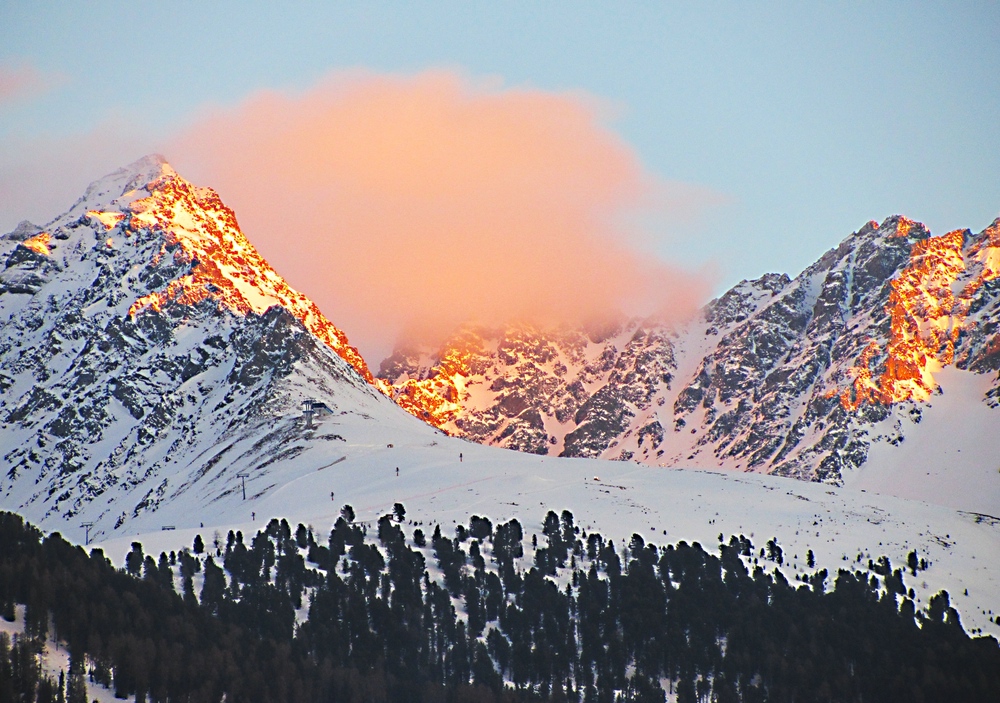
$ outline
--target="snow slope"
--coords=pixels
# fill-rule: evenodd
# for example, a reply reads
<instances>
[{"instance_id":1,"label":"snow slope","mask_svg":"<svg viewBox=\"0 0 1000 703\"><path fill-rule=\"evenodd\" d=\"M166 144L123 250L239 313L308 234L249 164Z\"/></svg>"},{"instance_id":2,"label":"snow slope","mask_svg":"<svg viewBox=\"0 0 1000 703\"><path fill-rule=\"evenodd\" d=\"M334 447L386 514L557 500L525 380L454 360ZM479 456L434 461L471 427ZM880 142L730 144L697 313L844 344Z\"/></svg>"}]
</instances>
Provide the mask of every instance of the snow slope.
<instances>
[{"instance_id":1,"label":"snow slope","mask_svg":"<svg viewBox=\"0 0 1000 703\"><path fill-rule=\"evenodd\" d=\"M920 414L888 419L873 427L872 434L876 437L863 470L847 474L845 484L851 487L933 502L957 508L996 516L1000 514L1000 464L998 411L981 402L990 387L990 378L948 367L934 375L940 386L928 402L920 406ZM903 437L896 445L890 442L892 437Z\"/></svg>"},{"instance_id":2,"label":"snow slope","mask_svg":"<svg viewBox=\"0 0 1000 703\"><path fill-rule=\"evenodd\" d=\"M474 444L442 435L406 432L404 427L374 427L367 437L344 443L313 442L293 461L280 462L264 481L247 481L247 501L232 493L206 507L181 501L160 508L159 520L178 529L162 531L148 521L129 526L140 532L100 544L118 564L137 537L151 553L189 546L197 533L209 544L217 531L223 540L231 528L251 532L262 528L272 516L312 526L322 535L332 526L343 504L353 505L359 520L372 524L398 501L406 505L408 522L422 524L428 534L438 522L447 534L474 514L488 516L496 523L516 516L525 527L527 545L532 533L540 534L545 511L571 509L579 526L626 543L634 532L651 542L697 541L713 550L719 535L746 534L758 547L776 536L786 555L788 576L806 571L805 556L810 547L816 554L817 568L862 568L883 554L902 567L911 549L931 562L931 567L906 583L914 585L920 605L941 588L949 590L967 628L1000 634L1000 627L989 619L1000 611L1000 573L995 564L1000 551L1000 522L943 507L847 488L764 475L670 469L599 460L543 457ZM319 435L338 429L336 416L328 418L315 432ZM80 531L67 524L73 537L81 538Z\"/></svg>"}]
</instances>

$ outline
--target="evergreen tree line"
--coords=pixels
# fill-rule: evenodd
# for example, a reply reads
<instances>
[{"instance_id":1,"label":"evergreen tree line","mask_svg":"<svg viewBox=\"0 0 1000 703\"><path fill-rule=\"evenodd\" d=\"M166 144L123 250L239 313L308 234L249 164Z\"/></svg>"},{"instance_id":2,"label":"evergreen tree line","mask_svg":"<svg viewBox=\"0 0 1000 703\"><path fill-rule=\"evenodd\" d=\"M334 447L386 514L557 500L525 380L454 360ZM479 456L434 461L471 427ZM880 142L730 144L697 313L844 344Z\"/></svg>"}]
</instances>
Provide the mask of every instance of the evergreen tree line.
<instances>
[{"instance_id":1,"label":"evergreen tree line","mask_svg":"<svg viewBox=\"0 0 1000 703\"><path fill-rule=\"evenodd\" d=\"M373 538L347 505L325 541L319 542L310 528L275 519L248 541L238 531L208 547L197 537L193 550L152 558L135 542L123 569L115 569L98 549L88 554L54 534L44 537L14 514L0 514L0 606L6 615L16 602L26 605L27 634L37 637L49 632L67 643L75 670L144 701L316 701L665 701L664 687L681 701L994 701L1000 682L1000 651L994 638L969 638L944 591L919 611L904 583L905 572L882 558L868 570L814 571L790 581L766 564L784 560L776 539L759 552L744 535L719 542L717 554L685 541L659 548L636 535L620 549L597 533L583 533L569 512L546 514L541 537L526 565L523 527L515 520L497 525L477 515L449 537L436 525L429 541L419 526L408 540L402 529L406 509L400 506L379 520ZM16 679L0 661L0 694Z\"/></svg>"}]
</instances>

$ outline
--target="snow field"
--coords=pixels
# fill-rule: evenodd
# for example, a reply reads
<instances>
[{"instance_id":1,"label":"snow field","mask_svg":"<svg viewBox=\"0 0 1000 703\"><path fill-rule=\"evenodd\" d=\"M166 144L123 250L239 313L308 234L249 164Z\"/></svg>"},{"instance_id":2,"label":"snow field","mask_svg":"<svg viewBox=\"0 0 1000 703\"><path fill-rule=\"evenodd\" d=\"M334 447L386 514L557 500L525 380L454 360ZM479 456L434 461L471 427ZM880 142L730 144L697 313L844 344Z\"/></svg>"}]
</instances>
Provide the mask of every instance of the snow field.
<instances>
[{"instance_id":1,"label":"snow field","mask_svg":"<svg viewBox=\"0 0 1000 703\"><path fill-rule=\"evenodd\" d=\"M621 547L636 533L650 543L698 542L711 552L717 548L719 536L746 535L758 549L774 536L787 557L783 571L790 580L807 569L804 561L809 548L815 553L816 569L867 569L867 560L887 555L894 567L905 567L907 554L914 550L932 566L915 577L906 575L906 586L914 588L918 609L938 590L948 590L966 628L1000 636L1000 627L991 618L1000 612L1000 572L994 566L1000 551L1000 523L948 508L852 489L759 475L656 468L620 462L540 457L477 445L422 430L408 441L397 439L392 449L369 443L314 447L267 481L277 487L251 499L251 479L246 503L234 492L202 512L195 506L167 505L177 530L146 532L105 541L101 545L115 562L121 564L133 540L141 541L148 554L189 546L197 532L208 542L214 531L243 530L245 536L263 528L272 516L312 526L321 544L344 504L353 505L358 521L373 524L397 502L404 503L409 521L422 524L428 539L436 522L448 538L474 514L490 518L494 525L516 517L524 527L526 560L531 559L531 534L544 544L541 523L547 511L571 510L581 531L598 532ZM347 459L317 471L311 467L326 465L344 455ZM406 537L411 540L413 527L408 524Z\"/></svg>"}]
</instances>

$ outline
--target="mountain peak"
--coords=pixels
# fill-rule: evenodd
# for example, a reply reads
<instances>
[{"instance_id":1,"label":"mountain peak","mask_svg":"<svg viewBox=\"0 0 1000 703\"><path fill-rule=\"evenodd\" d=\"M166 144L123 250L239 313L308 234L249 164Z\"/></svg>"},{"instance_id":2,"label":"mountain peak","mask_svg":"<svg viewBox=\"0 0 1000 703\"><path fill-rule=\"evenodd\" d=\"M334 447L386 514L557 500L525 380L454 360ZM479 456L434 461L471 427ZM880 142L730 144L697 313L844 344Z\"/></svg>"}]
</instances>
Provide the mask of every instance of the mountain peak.
<instances>
[{"instance_id":1,"label":"mountain peak","mask_svg":"<svg viewBox=\"0 0 1000 703\"><path fill-rule=\"evenodd\" d=\"M776 273L740 283L705 306L699 318L674 329L651 321L635 321L605 335L555 334L529 329L488 333L474 345L459 336L436 352L401 349L382 365L379 375L394 387L397 404L447 431L480 442L531 452L640 461L647 464L761 471L837 483L865 464L870 447L879 443L897 447L907 426L943 392L941 379L969 371L980 375L1000 369L1000 338L995 321L1000 312L1000 220L975 236L966 229L935 236L922 224L898 214L865 224L794 278ZM972 404L996 407L1000 394L997 380L962 377L957 387L982 387Z\"/></svg>"},{"instance_id":2,"label":"mountain peak","mask_svg":"<svg viewBox=\"0 0 1000 703\"><path fill-rule=\"evenodd\" d=\"M122 196L131 191L140 189L165 177L178 177L177 173L161 154L150 154L112 172L90 184L81 200L98 204L100 200L108 198L115 199Z\"/></svg>"},{"instance_id":3,"label":"mountain peak","mask_svg":"<svg viewBox=\"0 0 1000 703\"><path fill-rule=\"evenodd\" d=\"M160 310L168 304L193 305L209 299L237 314L262 314L275 305L285 308L309 330L329 346L369 382L374 379L360 354L348 342L346 336L327 319L310 299L290 286L264 259L241 231L234 212L224 204L214 190L193 185L178 175L160 155L149 155L122 169L126 191L105 210L89 210L86 215L101 222L107 230L107 246L112 247L123 238L126 246L133 234L137 240L148 234L158 238L160 245L151 262L154 267L169 259L166 266L182 268L166 284L135 300L129 308L129 315L137 315L146 310ZM140 183L143 192L134 192Z\"/></svg>"},{"instance_id":4,"label":"mountain peak","mask_svg":"<svg viewBox=\"0 0 1000 703\"><path fill-rule=\"evenodd\" d=\"M372 373L347 339L306 296L292 288L260 255L243 234L233 213L212 189L195 186L177 174L162 157L151 154L94 182L71 209L40 228L27 222L0 238L0 465L0 494L44 520L86 515L106 535L195 485L207 504L234 491L233 466L263 477L271 446L303 452L320 421L303 426L300 414L303 402L314 402L340 425L353 412L360 432L372 417L390 424L405 415L372 387ZM326 432L317 441L322 444L345 437Z\"/></svg>"},{"instance_id":5,"label":"mountain peak","mask_svg":"<svg viewBox=\"0 0 1000 703\"><path fill-rule=\"evenodd\" d=\"M308 297L291 287L258 252L241 231L234 212L224 204L214 189L193 185L178 174L161 154L149 154L93 182L68 212L42 229L24 222L7 238L21 242L20 250L41 233L70 242L59 248L85 260L95 250L99 257L125 257L139 274L127 276L118 298L124 306L120 312L134 318L150 310L161 311L171 307L196 306L207 301L238 315L262 314L275 304L285 309L354 368L368 383L375 381L361 355ZM20 291L37 291L57 265L53 259L45 271L5 271L0 278L10 278ZM82 226L93 233L93 238L76 236ZM33 250L47 256L50 252L39 244Z\"/></svg>"},{"instance_id":6,"label":"mountain peak","mask_svg":"<svg viewBox=\"0 0 1000 703\"><path fill-rule=\"evenodd\" d=\"M34 224L27 220L22 220L12 231L5 234L0 238L18 242L28 240L42 232L42 228Z\"/></svg>"},{"instance_id":7,"label":"mountain peak","mask_svg":"<svg viewBox=\"0 0 1000 703\"><path fill-rule=\"evenodd\" d=\"M146 177L148 183L161 175L176 175L176 171L171 166L163 155L156 153L152 153L144 156L129 164L121 169L126 172L134 174L137 178Z\"/></svg>"}]
</instances>

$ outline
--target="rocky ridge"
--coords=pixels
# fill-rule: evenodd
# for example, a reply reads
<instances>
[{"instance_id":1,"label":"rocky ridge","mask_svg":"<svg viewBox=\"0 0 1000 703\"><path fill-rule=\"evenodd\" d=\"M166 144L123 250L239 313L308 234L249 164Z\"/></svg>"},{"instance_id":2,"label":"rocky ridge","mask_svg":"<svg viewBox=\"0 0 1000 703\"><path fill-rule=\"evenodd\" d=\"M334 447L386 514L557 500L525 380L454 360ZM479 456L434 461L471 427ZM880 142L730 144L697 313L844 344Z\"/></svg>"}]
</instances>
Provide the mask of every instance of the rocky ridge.
<instances>
[{"instance_id":1,"label":"rocky ridge","mask_svg":"<svg viewBox=\"0 0 1000 703\"><path fill-rule=\"evenodd\" d=\"M536 453L632 460L653 465L723 467L838 483L865 464L872 442L899 443L920 419L922 406L942 391L934 375L948 365L986 377L1000 369L1000 337L997 333L1000 280L1000 219L976 235L964 229L935 237L920 224L897 216L863 226L794 279L778 273L740 284L707 305L696 320L673 328L650 320L629 320L603 331L543 330L517 324L497 331L467 327L437 350L401 348L382 363L378 376L393 385L398 403L444 430L480 442ZM980 401L996 408L1000 386L995 376Z\"/></svg>"}]
</instances>

